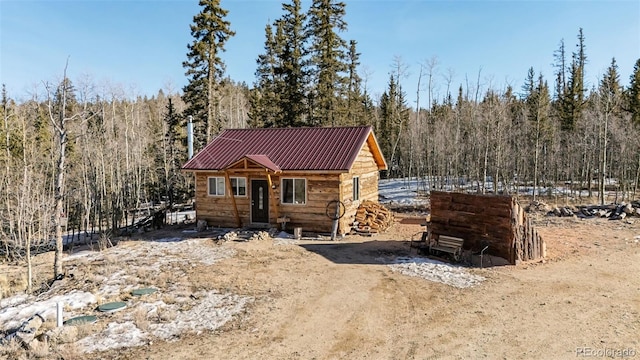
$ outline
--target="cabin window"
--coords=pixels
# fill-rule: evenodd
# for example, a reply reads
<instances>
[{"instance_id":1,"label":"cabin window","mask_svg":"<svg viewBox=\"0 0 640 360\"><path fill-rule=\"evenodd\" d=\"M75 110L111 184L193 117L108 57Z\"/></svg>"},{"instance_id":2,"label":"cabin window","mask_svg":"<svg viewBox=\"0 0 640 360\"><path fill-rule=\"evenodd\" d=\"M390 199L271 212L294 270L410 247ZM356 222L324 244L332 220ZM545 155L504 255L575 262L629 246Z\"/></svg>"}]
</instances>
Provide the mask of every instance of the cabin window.
<instances>
[{"instance_id":1,"label":"cabin window","mask_svg":"<svg viewBox=\"0 0 640 360\"><path fill-rule=\"evenodd\" d=\"M243 196L243 197L247 195L246 191L247 187L247 182L246 178L242 177L232 177L230 178L233 192L235 196Z\"/></svg>"},{"instance_id":2,"label":"cabin window","mask_svg":"<svg viewBox=\"0 0 640 360\"><path fill-rule=\"evenodd\" d=\"M353 200L355 201L360 199L360 188L359 177L353 177Z\"/></svg>"},{"instance_id":3,"label":"cabin window","mask_svg":"<svg viewBox=\"0 0 640 360\"><path fill-rule=\"evenodd\" d=\"M208 180L208 194L211 196L224 196L225 194L225 184L224 177L209 177Z\"/></svg>"},{"instance_id":4,"label":"cabin window","mask_svg":"<svg viewBox=\"0 0 640 360\"><path fill-rule=\"evenodd\" d=\"M282 179L281 191L282 193L282 204L306 204L306 179L294 178L288 178Z\"/></svg>"}]
</instances>

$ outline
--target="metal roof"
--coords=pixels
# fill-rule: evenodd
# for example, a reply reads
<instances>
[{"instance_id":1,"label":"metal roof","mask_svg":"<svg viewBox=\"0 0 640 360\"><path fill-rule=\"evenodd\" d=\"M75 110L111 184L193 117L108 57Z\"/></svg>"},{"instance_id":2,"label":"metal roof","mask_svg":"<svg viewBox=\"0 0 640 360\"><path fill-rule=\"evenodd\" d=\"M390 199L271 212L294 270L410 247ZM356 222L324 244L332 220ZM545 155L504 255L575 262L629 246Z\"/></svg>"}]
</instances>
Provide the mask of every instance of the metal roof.
<instances>
[{"instance_id":1,"label":"metal roof","mask_svg":"<svg viewBox=\"0 0 640 360\"><path fill-rule=\"evenodd\" d=\"M374 156L380 169L387 168L374 135L370 126L358 126L356 127L337 127L323 128L319 127L285 128L229 129L223 131L204 148L183 166L183 170L222 170L244 157L251 159L269 168L276 167L284 171L289 170L341 170L348 171L351 167L364 143L371 138L374 144L372 151L377 152Z\"/></svg>"},{"instance_id":2,"label":"metal roof","mask_svg":"<svg viewBox=\"0 0 640 360\"><path fill-rule=\"evenodd\" d=\"M266 155L258 154L254 155L248 155L244 156L241 160L246 158L263 167L274 172L280 172L281 170L278 165L272 162L270 158ZM234 164L232 164L228 166L232 166Z\"/></svg>"}]
</instances>

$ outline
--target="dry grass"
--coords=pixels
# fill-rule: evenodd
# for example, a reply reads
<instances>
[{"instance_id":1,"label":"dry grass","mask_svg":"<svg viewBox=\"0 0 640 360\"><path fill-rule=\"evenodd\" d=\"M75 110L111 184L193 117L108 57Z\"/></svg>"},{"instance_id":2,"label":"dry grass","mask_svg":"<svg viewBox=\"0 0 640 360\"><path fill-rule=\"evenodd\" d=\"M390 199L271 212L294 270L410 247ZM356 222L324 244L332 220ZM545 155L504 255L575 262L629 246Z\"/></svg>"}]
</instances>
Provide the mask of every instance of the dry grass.
<instances>
[{"instance_id":1,"label":"dry grass","mask_svg":"<svg viewBox=\"0 0 640 360\"><path fill-rule=\"evenodd\" d=\"M170 304L176 304L178 301L177 297L173 294L169 293L168 294L164 294L162 297L162 301L166 304L172 305Z\"/></svg>"},{"instance_id":2,"label":"dry grass","mask_svg":"<svg viewBox=\"0 0 640 360\"><path fill-rule=\"evenodd\" d=\"M28 283L27 279L26 270L25 266L25 270L21 272L14 271L10 273L5 273L0 276L0 299L11 296L17 293L24 292L27 288Z\"/></svg>"},{"instance_id":3,"label":"dry grass","mask_svg":"<svg viewBox=\"0 0 640 360\"><path fill-rule=\"evenodd\" d=\"M144 331L147 331L149 327L150 322L148 318L148 312L143 308L139 308L134 312L133 317L135 323L138 328Z\"/></svg>"},{"instance_id":4,"label":"dry grass","mask_svg":"<svg viewBox=\"0 0 640 360\"><path fill-rule=\"evenodd\" d=\"M161 271L155 278L155 285L159 288L168 288L173 282L172 272L170 271Z\"/></svg>"},{"instance_id":5,"label":"dry grass","mask_svg":"<svg viewBox=\"0 0 640 360\"><path fill-rule=\"evenodd\" d=\"M38 358L50 358L51 354L48 341L45 336L44 341L33 340L29 345L29 355Z\"/></svg>"},{"instance_id":6,"label":"dry grass","mask_svg":"<svg viewBox=\"0 0 640 360\"><path fill-rule=\"evenodd\" d=\"M82 323L74 326L78 329L77 338L81 339L98 332L98 326L97 324L87 323Z\"/></svg>"},{"instance_id":7,"label":"dry grass","mask_svg":"<svg viewBox=\"0 0 640 360\"><path fill-rule=\"evenodd\" d=\"M0 347L0 359L27 359L27 353L25 349L21 346L20 342L15 339L13 339L3 346Z\"/></svg>"},{"instance_id":8,"label":"dry grass","mask_svg":"<svg viewBox=\"0 0 640 360\"><path fill-rule=\"evenodd\" d=\"M161 322L170 322L176 319L178 314L178 313L175 309L167 307L161 307L157 309L157 313L158 319Z\"/></svg>"},{"instance_id":9,"label":"dry grass","mask_svg":"<svg viewBox=\"0 0 640 360\"><path fill-rule=\"evenodd\" d=\"M61 359L68 360L82 360L86 358L86 355L82 353L78 346L73 343L63 344L57 347L55 350L56 355Z\"/></svg>"}]
</instances>

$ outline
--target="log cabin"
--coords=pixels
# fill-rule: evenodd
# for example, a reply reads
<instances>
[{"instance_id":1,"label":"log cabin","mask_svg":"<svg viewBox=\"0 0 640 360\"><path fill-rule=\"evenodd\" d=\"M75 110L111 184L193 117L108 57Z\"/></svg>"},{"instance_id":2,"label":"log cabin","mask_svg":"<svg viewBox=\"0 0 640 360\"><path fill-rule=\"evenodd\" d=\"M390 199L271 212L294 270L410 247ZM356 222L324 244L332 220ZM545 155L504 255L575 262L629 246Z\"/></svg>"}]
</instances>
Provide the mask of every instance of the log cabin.
<instances>
[{"instance_id":1,"label":"log cabin","mask_svg":"<svg viewBox=\"0 0 640 360\"><path fill-rule=\"evenodd\" d=\"M340 201L344 206L344 215L339 220L337 234L344 234L348 232L359 204L364 200L378 201L378 189L379 171L388 168L371 126L353 126L355 127L227 129L223 131L182 167L182 171L194 173L195 181L196 218L207 222L207 226L226 227L275 227L284 222L289 229L300 227L304 231L323 233L332 232L332 222L327 214L336 211L328 208L330 202Z\"/></svg>"}]
</instances>

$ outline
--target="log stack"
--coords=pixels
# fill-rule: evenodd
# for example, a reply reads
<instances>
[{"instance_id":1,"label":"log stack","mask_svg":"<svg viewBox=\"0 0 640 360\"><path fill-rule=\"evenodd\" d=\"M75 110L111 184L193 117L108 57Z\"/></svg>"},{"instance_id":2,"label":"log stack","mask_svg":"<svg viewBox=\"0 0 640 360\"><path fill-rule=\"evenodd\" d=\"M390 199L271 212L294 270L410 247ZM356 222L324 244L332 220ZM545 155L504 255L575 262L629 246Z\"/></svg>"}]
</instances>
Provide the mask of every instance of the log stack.
<instances>
[{"instance_id":1,"label":"log stack","mask_svg":"<svg viewBox=\"0 0 640 360\"><path fill-rule=\"evenodd\" d=\"M441 192L431 191L431 221L429 225L431 235L446 235L464 239L463 249L472 253L477 254L486 248L485 254L501 257L514 264L520 261L536 260L544 257L546 247L543 239L537 232L524 210L513 196L487 195Z\"/></svg>"},{"instance_id":2,"label":"log stack","mask_svg":"<svg viewBox=\"0 0 640 360\"><path fill-rule=\"evenodd\" d=\"M610 220L622 220L629 216L640 217L640 204L635 202L633 203L612 204L604 205L598 205L580 206L576 207L570 206L556 207L547 212L547 216L568 217L593 218L595 217L606 218Z\"/></svg>"},{"instance_id":3,"label":"log stack","mask_svg":"<svg viewBox=\"0 0 640 360\"><path fill-rule=\"evenodd\" d=\"M378 203L370 201L363 201L357 209L355 216L355 220L352 224L352 229L356 234L370 235L385 231L387 229L393 224L394 217L391 211Z\"/></svg>"}]
</instances>

